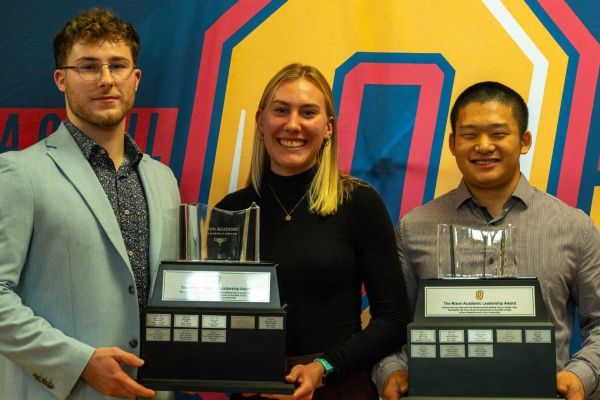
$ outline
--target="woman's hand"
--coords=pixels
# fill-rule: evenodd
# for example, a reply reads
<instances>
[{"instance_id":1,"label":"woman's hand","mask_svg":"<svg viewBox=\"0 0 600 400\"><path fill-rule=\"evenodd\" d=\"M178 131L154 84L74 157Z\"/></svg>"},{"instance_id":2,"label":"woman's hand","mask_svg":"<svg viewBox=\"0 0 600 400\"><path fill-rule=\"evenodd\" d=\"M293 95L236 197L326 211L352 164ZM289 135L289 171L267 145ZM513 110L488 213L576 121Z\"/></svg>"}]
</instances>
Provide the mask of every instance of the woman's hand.
<instances>
[{"instance_id":1,"label":"woman's hand","mask_svg":"<svg viewBox=\"0 0 600 400\"><path fill-rule=\"evenodd\" d=\"M282 395L272 394L262 395L262 397L283 400L311 400L315 389L323 385L322 379L325 371L322 365L317 362L312 362L305 365L295 365L290 372L285 378L287 382L295 384L297 387L295 391L292 395Z\"/></svg>"}]
</instances>

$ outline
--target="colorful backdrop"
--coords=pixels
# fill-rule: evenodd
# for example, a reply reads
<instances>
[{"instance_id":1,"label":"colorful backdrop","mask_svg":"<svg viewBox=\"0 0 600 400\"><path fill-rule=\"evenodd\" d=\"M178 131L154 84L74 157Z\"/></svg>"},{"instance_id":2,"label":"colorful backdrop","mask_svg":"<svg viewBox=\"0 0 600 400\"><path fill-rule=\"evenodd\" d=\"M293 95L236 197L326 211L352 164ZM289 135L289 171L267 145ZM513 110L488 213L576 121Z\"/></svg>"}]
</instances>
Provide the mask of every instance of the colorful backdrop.
<instances>
[{"instance_id":1,"label":"colorful backdrop","mask_svg":"<svg viewBox=\"0 0 600 400\"><path fill-rule=\"evenodd\" d=\"M217 0L39 1L28 0L17 2L2 1L0 12L0 152L23 148L49 135L64 117L64 100L53 84L52 36L79 10L96 5L112 8L135 25L142 38L142 50L138 62L143 74L135 108L128 119L128 129L143 150L172 167L179 180L183 201L215 203L228 192L244 185L248 173L255 111L261 92L269 78L284 65L294 61L312 64L320 68L332 83L338 116L343 170L371 182L382 195L394 223L405 212L456 186L460 176L447 147L449 106L462 90L478 80L498 80L522 93L530 108L534 145L522 164L523 171L536 186L589 213L600 226L600 115L598 79L600 60L600 3L594 0L378 0Z\"/></svg>"}]
</instances>

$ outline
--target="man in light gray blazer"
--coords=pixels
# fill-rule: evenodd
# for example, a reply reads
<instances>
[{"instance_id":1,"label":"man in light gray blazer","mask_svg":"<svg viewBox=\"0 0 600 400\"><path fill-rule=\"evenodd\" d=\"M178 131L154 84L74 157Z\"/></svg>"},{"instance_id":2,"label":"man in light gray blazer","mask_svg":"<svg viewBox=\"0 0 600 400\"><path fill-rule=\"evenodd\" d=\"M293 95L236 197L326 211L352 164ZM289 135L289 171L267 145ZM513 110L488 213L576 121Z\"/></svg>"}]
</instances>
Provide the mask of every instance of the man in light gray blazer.
<instances>
[{"instance_id":1,"label":"man in light gray blazer","mask_svg":"<svg viewBox=\"0 0 600 400\"><path fill-rule=\"evenodd\" d=\"M132 107L141 74L135 63L139 47L139 38L132 26L108 10L93 9L83 12L67 24L54 40L56 64L55 83L65 95L67 118L51 136L25 150L0 154L0 399L6 400L67 398L88 399L151 397L155 393L135 382L137 368L144 363L138 358L140 342L140 311L146 303L160 260L176 258L177 211L180 201L177 183L170 169L141 152L125 131L125 117Z\"/></svg>"}]
</instances>

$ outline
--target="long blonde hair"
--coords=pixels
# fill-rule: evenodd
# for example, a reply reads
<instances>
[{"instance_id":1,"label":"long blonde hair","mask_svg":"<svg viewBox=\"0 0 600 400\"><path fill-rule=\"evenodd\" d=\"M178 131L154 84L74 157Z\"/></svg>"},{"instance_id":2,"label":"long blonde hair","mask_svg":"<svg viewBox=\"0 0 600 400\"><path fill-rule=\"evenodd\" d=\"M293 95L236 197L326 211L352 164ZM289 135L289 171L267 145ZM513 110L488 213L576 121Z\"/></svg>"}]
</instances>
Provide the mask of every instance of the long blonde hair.
<instances>
[{"instance_id":1,"label":"long blonde hair","mask_svg":"<svg viewBox=\"0 0 600 400\"><path fill-rule=\"evenodd\" d=\"M308 191L309 211L324 216L334 214L340 205L349 197L354 185L358 181L354 178L340 174L338 163L338 137L332 91L330 86L326 79L319 70L312 66L295 63L287 65L271 78L264 90L258 108L259 112L264 112L269 106L276 92L282 84L293 80L305 79L314 84L324 95L327 117L332 125L332 134L329 140L323 144L317 156L317 169ZM258 124L255 125L254 140L250 174L247 182L260 194L261 181L266 169L270 167L270 158L265 147Z\"/></svg>"}]
</instances>

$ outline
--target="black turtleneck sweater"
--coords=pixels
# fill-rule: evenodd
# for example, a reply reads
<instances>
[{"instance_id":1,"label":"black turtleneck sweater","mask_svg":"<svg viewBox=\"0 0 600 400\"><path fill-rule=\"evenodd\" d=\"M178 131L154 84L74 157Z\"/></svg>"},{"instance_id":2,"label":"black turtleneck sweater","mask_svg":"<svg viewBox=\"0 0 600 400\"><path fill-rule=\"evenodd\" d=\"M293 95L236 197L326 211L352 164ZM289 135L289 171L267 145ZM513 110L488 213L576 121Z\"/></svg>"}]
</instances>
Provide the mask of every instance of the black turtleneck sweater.
<instances>
[{"instance_id":1,"label":"black turtleneck sweater","mask_svg":"<svg viewBox=\"0 0 600 400\"><path fill-rule=\"evenodd\" d=\"M271 191L269 185L289 213L306 192L314 175L314 169L297 175L285 178L268 171L263 180L260 195L251 187L240 190L225 197L216 207L231 210L246 209L253 201L260 206L260 248L261 260L277 263L279 288L282 303L287 304L287 354L291 356L324 352L324 356L336 369L340 378L359 370L369 370L376 361L399 349L406 340L406 328L409 318L405 286L396 250L393 228L382 200L372 187L367 185L356 185L349 199L345 201L335 214L324 217L308 212L308 201L305 197L293 212L290 221L285 220L286 214ZM366 287L372 317L368 327L361 331L361 283Z\"/></svg>"}]
</instances>

